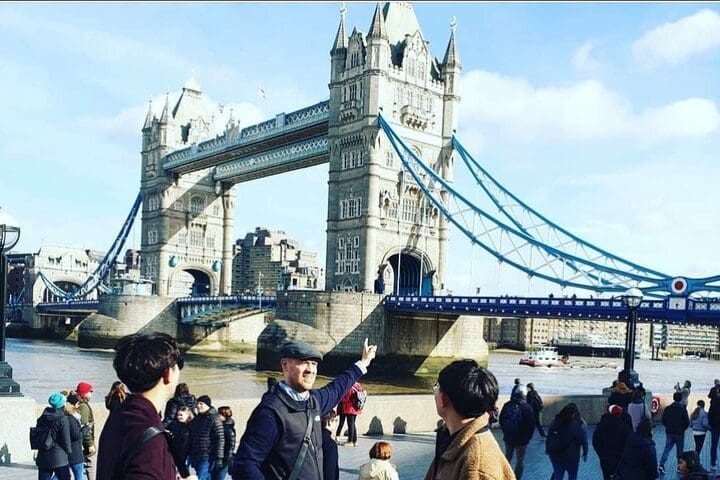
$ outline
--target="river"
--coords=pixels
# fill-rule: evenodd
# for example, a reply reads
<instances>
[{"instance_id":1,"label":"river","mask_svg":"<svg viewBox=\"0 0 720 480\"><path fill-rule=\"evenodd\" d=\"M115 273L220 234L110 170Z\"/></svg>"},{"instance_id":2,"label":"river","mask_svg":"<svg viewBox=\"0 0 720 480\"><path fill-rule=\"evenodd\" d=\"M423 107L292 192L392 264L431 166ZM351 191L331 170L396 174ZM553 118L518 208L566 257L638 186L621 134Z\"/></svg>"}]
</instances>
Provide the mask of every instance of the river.
<instances>
[{"instance_id":1,"label":"river","mask_svg":"<svg viewBox=\"0 0 720 480\"><path fill-rule=\"evenodd\" d=\"M116 377L112 366L113 352L78 349L72 342L22 339L7 339L7 361L13 368L13 377L21 386L21 392L41 402L53 391L72 388L81 380L88 381L95 387L97 400L104 396ZM603 387L610 385L622 366L622 359L601 359L616 363L618 368L534 368L517 364L521 354L492 352L489 359L489 367L501 385L501 393L509 394L514 378L519 377L523 383L533 382L541 395L562 394L600 394ZM268 375L278 376L277 372L255 372L253 355L237 355L207 354L199 355L189 354L180 380L189 384L192 393L198 395L205 394L219 398L258 398L265 389ZM672 393L674 384L678 381L690 380L696 393L709 391L715 378L720 376L718 362L682 360L667 360L660 362L636 359L635 368L646 388L657 393ZM429 393L434 378L405 375L395 376L388 374L381 379L364 381L369 392L374 394ZM317 385L323 385L328 379L320 377Z\"/></svg>"}]
</instances>

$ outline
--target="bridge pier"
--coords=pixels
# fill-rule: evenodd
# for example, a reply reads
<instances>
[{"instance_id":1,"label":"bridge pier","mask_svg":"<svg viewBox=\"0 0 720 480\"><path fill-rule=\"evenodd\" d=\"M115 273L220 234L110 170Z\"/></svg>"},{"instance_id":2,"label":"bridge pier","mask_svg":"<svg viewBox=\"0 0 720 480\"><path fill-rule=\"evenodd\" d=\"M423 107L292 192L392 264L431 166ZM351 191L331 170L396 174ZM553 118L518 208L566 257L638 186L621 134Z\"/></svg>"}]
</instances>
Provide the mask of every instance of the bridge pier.
<instances>
[{"instance_id":1,"label":"bridge pier","mask_svg":"<svg viewBox=\"0 0 720 480\"><path fill-rule=\"evenodd\" d=\"M358 358L363 340L367 337L370 342L378 345L378 355L372 370L377 375L402 373L428 375L434 375L449 362L462 358L472 358L487 365L488 347L483 337L483 318L453 314L415 314L386 312L383 303L385 297L381 295L356 292L342 292L288 291L279 296L277 302L276 321L265 328L258 339L257 370L277 370L279 366L278 349L283 342L291 338L298 338L316 345L327 356L319 369L324 373L331 373L343 370Z\"/></svg>"}]
</instances>

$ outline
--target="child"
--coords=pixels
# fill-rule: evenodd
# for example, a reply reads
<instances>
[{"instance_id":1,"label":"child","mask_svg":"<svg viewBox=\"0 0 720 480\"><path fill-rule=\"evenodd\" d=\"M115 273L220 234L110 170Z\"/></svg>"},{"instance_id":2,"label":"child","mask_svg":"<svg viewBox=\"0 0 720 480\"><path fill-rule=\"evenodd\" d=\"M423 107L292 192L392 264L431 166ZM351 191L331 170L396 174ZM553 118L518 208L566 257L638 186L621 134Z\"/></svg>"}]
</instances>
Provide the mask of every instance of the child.
<instances>
[{"instance_id":1,"label":"child","mask_svg":"<svg viewBox=\"0 0 720 480\"><path fill-rule=\"evenodd\" d=\"M170 435L170 449L178 472L182 479L190 475L188 468L189 440L189 425L193 418L193 414L190 408L186 406L178 407L175 419L170 422L166 428Z\"/></svg>"},{"instance_id":2,"label":"child","mask_svg":"<svg viewBox=\"0 0 720 480\"><path fill-rule=\"evenodd\" d=\"M232 409L228 406L222 406L218 409L218 413L223 424L224 436L225 443L223 463L222 466L215 467L212 474L213 479L218 480L225 479L228 473L229 468L232 463L236 440L236 433L232 416Z\"/></svg>"},{"instance_id":3,"label":"child","mask_svg":"<svg viewBox=\"0 0 720 480\"><path fill-rule=\"evenodd\" d=\"M338 417L333 409L322 417L323 428L322 433L323 441L322 445L323 453L323 468L325 480L339 480L338 445L332 437L333 428Z\"/></svg>"},{"instance_id":4,"label":"child","mask_svg":"<svg viewBox=\"0 0 720 480\"><path fill-rule=\"evenodd\" d=\"M395 467L389 460L392 455L392 449L391 444L381 441L374 444L370 450L369 455L371 460L360 467L358 480L400 480Z\"/></svg>"}]
</instances>

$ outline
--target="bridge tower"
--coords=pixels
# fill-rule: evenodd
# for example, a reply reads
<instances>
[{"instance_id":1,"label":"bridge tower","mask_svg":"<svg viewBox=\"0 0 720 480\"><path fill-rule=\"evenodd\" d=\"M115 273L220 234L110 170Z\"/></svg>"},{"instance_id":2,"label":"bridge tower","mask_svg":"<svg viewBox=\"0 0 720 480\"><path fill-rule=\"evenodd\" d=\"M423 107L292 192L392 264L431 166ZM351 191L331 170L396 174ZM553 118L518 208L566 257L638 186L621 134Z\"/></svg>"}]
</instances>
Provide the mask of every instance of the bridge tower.
<instances>
[{"instance_id":1,"label":"bridge tower","mask_svg":"<svg viewBox=\"0 0 720 480\"><path fill-rule=\"evenodd\" d=\"M453 21L448 45L442 62L432 56L411 5L404 2L387 2L382 9L378 3L367 35L355 29L346 37L344 8L331 54L329 141L330 151L326 270L326 289L406 294L418 293L430 294L444 288L448 242L448 224L438 210L434 208L411 177L403 172L402 164L385 135L378 129L377 116L378 110L415 152L447 180L452 182L451 138L456 125L459 98L458 87L461 66L455 41Z\"/></svg>"},{"instance_id":2,"label":"bridge tower","mask_svg":"<svg viewBox=\"0 0 720 480\"><path fill-rule=\"evenodd\" d=\"M141 274L155 281L155 294L173 296L230 294L232 251L232 216L234 204L234 195L231 189L224 189L215 185L210 168L180 176L163 173L162 160L170 151L190 146L213 135L213 119L208 113L198 83L192 78L184 86L177 102L171 106L168 94L159 119L150 105L142 131L142 152L141 189L143 197L142 215Z\"/></svg>"}]
</instances>

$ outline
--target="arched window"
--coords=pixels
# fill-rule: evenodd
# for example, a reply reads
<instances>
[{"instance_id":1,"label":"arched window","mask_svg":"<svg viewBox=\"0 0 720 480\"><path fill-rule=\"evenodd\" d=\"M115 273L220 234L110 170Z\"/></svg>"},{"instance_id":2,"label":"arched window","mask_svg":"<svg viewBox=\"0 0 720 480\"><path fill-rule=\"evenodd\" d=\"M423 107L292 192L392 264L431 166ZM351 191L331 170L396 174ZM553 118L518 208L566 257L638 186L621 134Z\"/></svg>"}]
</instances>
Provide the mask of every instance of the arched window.
<instances>
[{"instance_id":1,"label":"arched window","mask_svg":"<svg viewBox=\"0 0 720 480\"><path fill-rule=\"evenodd\" d=\"M199 196L195 196L191 198L190 212L194 214L200 214L204 211L205 203L204 199Z\"/></svg>"}]
</instances>

